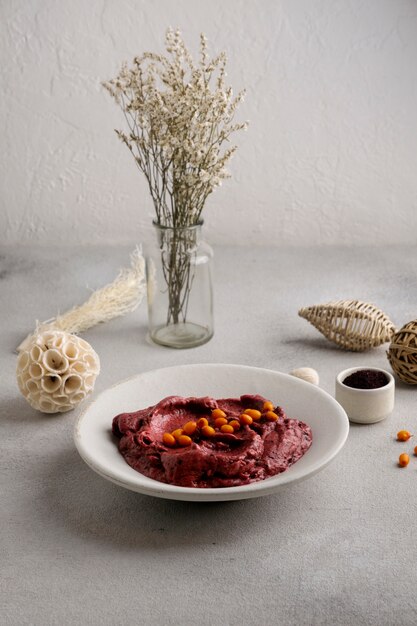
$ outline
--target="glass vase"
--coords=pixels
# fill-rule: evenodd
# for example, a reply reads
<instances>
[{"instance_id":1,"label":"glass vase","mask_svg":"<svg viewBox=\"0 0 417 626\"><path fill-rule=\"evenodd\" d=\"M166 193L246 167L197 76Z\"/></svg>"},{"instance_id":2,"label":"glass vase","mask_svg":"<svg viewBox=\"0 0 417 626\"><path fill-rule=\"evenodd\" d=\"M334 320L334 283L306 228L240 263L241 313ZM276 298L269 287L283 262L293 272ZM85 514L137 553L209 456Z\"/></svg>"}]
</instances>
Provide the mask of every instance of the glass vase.
<instances>
[{"instance_id":1,"label":"glass vase","mask_svg":"<svg viewBox=\"0 0 417 626\"><path fill-rule=\"evenodd\" d=\"M189 348L204 344L213 336L212 249L202 238L202 222L189 227L167 227L154 222L155 235L153 243L146 250L147 293L148 307L149 331L151 338L155 343L174 348Z\"/></svg>"}]
</instances>

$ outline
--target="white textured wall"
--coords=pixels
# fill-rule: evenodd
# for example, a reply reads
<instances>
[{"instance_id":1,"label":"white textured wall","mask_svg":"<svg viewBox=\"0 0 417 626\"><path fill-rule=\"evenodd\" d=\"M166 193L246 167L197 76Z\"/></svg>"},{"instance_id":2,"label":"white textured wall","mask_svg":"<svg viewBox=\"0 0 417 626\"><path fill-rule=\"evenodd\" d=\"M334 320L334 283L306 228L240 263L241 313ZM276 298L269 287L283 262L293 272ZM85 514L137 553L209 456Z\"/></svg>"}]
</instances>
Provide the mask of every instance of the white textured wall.
<instances>
[{"instance_id":1,"label":"white textured wall","mask_svg":"<svg viewBox=\"0 0 417 626\"><path fill-rule=\"evenodd\" d=\"M145 185L126 148L117 139L112 129L122 125L121 114L99 83L115 74L122 62L145 50L162 50L166 26L180 27L191 48L196 50L199 33L204 30L214 51L228 51L228 78L236 90L246 86L248 93L240 115L251 122L248 132L238 137L239 151L231 165L233 177L212 195L204 213L211 241L272 244L416 242L417 225L417 1L406 0L0 0L0 122L2 145L0 156L0 241L84 242L140 240L152 217L152 208Z\"/></svg>"}]
</instances>

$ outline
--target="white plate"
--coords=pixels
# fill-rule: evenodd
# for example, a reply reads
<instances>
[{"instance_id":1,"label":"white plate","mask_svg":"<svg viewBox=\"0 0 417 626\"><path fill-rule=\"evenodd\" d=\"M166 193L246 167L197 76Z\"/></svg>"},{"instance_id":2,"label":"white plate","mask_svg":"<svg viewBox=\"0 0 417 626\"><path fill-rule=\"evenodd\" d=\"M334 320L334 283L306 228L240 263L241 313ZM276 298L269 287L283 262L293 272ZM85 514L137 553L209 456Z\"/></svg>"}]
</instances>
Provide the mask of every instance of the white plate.
<instances>
[{"instance_id":1,"label":"white plate","mask_svg":"<svg viewBox=\"0 0 417 626\"><path fill-rule=\"evenodd\" d=\"M84 461L101 476L125 488L148 495L170 499L196 501L218 501L243 499L271 494L286 484L296 482L311 476L326 466L342 448L348 436L349 424L345 411L330 395L312 384L279 372L246 366L223 364L200 364L179 366L147 372L113 386L99 395L79 416L75 426L74 438L77 449ZM192 396L211 396L215 398L238 397L243 394L259 394L271 400L274 404L282 406L288 417L297 418L311 425L314 441L305 455L286 471L268 479L242 486L223 488L192 488L169 485L150 479L131 468L118 451L117 440L111 433L112 418L119 413L135 411L154 404L169 395Z\"/></svg>"}]
</instances>

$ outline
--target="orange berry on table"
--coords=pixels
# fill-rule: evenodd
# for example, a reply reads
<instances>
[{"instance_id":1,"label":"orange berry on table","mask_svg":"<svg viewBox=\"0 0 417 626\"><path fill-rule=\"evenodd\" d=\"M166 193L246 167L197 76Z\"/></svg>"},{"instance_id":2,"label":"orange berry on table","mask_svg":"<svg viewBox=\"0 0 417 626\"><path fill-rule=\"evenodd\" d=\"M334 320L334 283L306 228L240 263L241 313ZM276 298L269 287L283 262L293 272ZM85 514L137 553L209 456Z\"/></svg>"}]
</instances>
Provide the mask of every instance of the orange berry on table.
<instances>
[{"instance_id":1,"label":"orange berry on table","mask_svg":"<svg viewBox=\"0 0 417 626\"><path fill-rule=\"evenodd\" d=\"M192 441L192 440L189 436L185 435L181 435L178 439L178 444L183 447L191 445Z\"/></svg>"},{"instance_id":2,"label":"orange berry on table","mask_svg":"<svg viewBox=\"0 0 417 626\"><path fill-rule=\"evenodd\" d=\"M397 433L397 440L400 441L408 441L412 435L411 434L411 433L405 430L402 430Z\"/></svg>"},{"instance_id":3,"label":"orange berry on table","mask_svg":"<svg viewBox=\"0 0 417 626\"><path fill-rule=\"evenodd\" d=\"M213 419L220 418L224 418L226 417L226 413L220 409L217 408L217 409L212 410L211 416L212 414Z\"/></svg>"},{"instance_id":4,"label":"orange berry on table","mask_svg":"<svg viewBox=\"0 0 417 626\"><path fill-rule=\"evenodd\" d=\"M208 426L208 420L205 418L200 418L197 422L197 426L200 428L202 428L206 426Z\"/></svg>"},{"instance_id":5,"label":"orange berry on table","mask_svg":"<svg viewBox=\"0 0 417 626\"><path fill-rule=\"evenodd\" d=\"M275 413L273 411L269 411L265 413L265 418L269 421L277 421L279 418L279 416Z\"/></svg>"},{"instance_id":6,"label":"orange berry on table","mask_svg":"<svg viewBox=\"0 0 417 626\"><path fill-rule=\"evenodd\" d=\"M194 421L189 421L184 425L183 430L186 435L191 435L196 431L197 427L197 423Z\"/></svg>"},{"instance_id":7,"label":"orange berry on table","mask_svg":"<svg viewBox=\"0 0 417 626\"><path fill-rule=\"evenodd\" d=\"M227 424L228 422L226 418L224 417L219 417L215 420L214 425L215 423L215 427L219 428L223 425Z\"/></svg>"},{"instance_id":8,"label":"orange berry on table","mask_svg":"<svg viewBox=\"0 0 417 626\"><path fill-rule=\"evenodd\" d=\"M229 422L230 427L231 425L235 431L240 429L240 425L241 425L239 421L235 419L234 419Z\"/></svg>"},{"instance_id":9,"label":"orange berry on table","mask_svg":"<svg viewBox=\"0 0 417 626\"><path fill-rule=\"evenodd\" d=\"M253 420L251 416L246 414L242 414L239 419L240 419L240 422L247 425L251 425L253 422Z\"/></svg>"},{"instance_id":10,"label":"orange berry on table","mask_svg":"<svg viewBox=\"0 0 417 626\"><path fill-rule=\"evenodd\" d=\"M163 443L168 446L173 447L171 446L175 446L176 442L176 441L175 437L171 434L167 432L163 434Z\"/></svg>"},{"instance_id":11,"label":"orange berry on table","mask_svg":"<svg viewBox=\"0 0 417 626\"><path fill-rule=\"evenodd\" d=\"M246 414L250 416L255 421L256 421L260 420L261 416L261 412L255 409L245 409L244 414Z\"/></svg>"},{"instance_id":12,"label":"orange berry on table","mask_svg":"<svg viewBox=\"0 0 417 626\"><path fill-rule=\"evenodd\" d=\"M273 411L274 407L274 405L269 401L265 401L263 405L263 412L272 411Z\"/></svg>"},{"instance_id":13,"label":"orange berry on table","mask_svg":"<svg viewBox=\"0 0 417 626\"><path fill-rule=\"evenodd\" d=\"M409 461L409 455L405 453L404 453L399 456L399 464L401 467L405 467L408 465Z\"/></svg>"},{"instance_id":14,"label":"orange berry on table","mask_svg":"<svg viewBox=\"0 0 417 626\"><path fill-rule=\"evenodd\" d=\"M201 431L204 436L209 437L213 437L215 434L215 429L212 427L208 425L206 425L202 427Z\"/></svg>"},{"instance_id":15,"label":"orange berry on table","mask_svg":"<svg viewBox=\"0 0 417 626\"><path fill-rule=\"evenodd\" d=\"M177 440L182 434L183 436L183 430L182 428L178 428L171 433L173 437Z\"/></svg>"},{"instance_id":16,"label":"orange berry on table","mask_svg":"<svg viewBox=\"0 0 417 626\"><path fill-rule=\"evenodd\" d=\"M233 433L234 431L234 427L229 424L225 424L221 426L220 429L222 433Z\"/></svg>"},{"instance_id":17,"label":"orange berry on table","mask_svg":"<svg viewBox=\"0 0 417 626\"><path fill-rule=\"evenodd\" d=\"M414 449L414 453L417 457L417 445Z\"/></svg>"}]
</instances>

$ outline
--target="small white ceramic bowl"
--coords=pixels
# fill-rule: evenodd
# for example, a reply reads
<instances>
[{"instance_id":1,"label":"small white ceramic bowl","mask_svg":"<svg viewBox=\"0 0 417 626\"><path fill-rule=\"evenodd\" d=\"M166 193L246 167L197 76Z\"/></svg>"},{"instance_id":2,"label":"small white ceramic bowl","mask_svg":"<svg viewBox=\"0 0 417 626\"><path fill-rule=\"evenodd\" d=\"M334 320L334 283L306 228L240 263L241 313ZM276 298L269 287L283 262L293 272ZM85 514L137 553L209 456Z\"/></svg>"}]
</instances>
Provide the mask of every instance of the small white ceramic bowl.
<instances>
[{"instance_id":1,"label":"small white ceramic bowl","mask_svg":"<svg viewBox=\"0 0 417 626\"><path fill-rule=\"evenodd\" d=\"M360 366L346 369L339 373L336 378L335 397L345 410L351 422L367 424L375 423L384 419L390 415L394 407L395 387L394 377L388 372L379 368ZM384 373L389 382L384 386L372 389L362 389L354 388L344 384L343 382L350 374L363 370L369 370Z\"/></svg>"}]
</instances>

